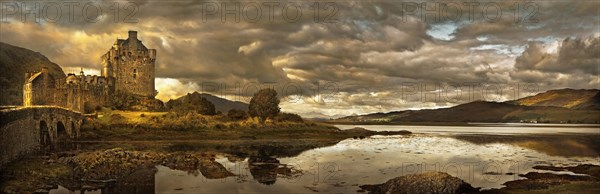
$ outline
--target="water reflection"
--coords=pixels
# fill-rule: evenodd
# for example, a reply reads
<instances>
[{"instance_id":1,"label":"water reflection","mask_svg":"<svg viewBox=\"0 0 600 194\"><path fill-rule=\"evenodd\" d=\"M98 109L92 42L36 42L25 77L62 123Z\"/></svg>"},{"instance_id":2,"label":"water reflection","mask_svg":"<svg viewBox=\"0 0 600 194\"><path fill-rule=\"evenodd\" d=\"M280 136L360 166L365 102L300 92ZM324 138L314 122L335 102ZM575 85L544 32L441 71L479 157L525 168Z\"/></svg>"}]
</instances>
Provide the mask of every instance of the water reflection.
<instances>
[{"instance_id":1,"label":"water reflection","mask_svg":"<svg viewBox=\"0 0 600 194\"><path fill-rule=\"evenodd\" d=\"M139 169L132 173L123 177L113 181L91 180L82 181L84 184L77 187L61 186L58 188L49 192L50 194L73 193L100 194L118 194L122 193L135 194L142 194L155 193L155 176L158 171L156 167L150 168L143 168ZM94 185L96 186L89 186Z\"/></svg>"},{"instance_id":2,"label":"water reflection","mask_svg":"<svg viewBox=\"0 0 600 194\"><path fill-rule=\"evenodd\" d=\"M534 171L533 166L541 164L555 165L600 164L599 157L579 156L568 157L551 155L531 149L505 143L495 143L477 144L447 136L418 135L410 138L402 137L374 137L361 140L349 139L332 146L308 150L294 157L271 158L248 158L242 161L231 161L227 159L217 160L240 177L236 180L226 179L220 182L213 182L209 185L203 185L202 190L191 185L187 187L174 181L158 187L177 188L196 193L211 192L209 191L258 193L265 192L311 192L315 191L326 192L356 193L357 185L379 183L398 176L429 171L442 171L465 180L476 187L491 188L500 188L504 182L519 179L518 174L523 174ZM276 164L285 164L293 169L303 171L295 176L285 177L280 174ZM245 176L244 170L250 171L253 181L249 181L249 176ZM178 175L179 179L190 179L190 177ZM240 171L240 166L248 166ZM268 185L268 187L261 187L257 185Z\"/></svg>"},{"instance_id":3,"label":"water reflection","mask_svg":"<svg viewBox=\"0 0 600 194\"><path fill-rule=\"evenodd\" d=\"M218 150L211 160L188 160L183 156L168 158L166 164L147 169L141 169L106 186L99 193L171 193L175 192L190 193L288 193L311 193L316 191L330 193L355 193L359 185L381 183L398 176L429 171L442 171L462 179L475 187L492 188L500 188L504 182L519 179L518 175L538 170L531 168L538 164L555 165L600 164L598 135L557 134L553 135L484 135L462 134L447 135L417 134L410 136L376 136L364 139L347 139L336 144L324 143L316 149L314 144L299 145L295 144L264 143L260 144L243 142L238 144L219 145L219 149L203 144L174 144L166 146L167 150L173 151L202 152L207 149L213 151ZM62 187L51 193L66 193ZM193 163L182 163L176 161L189 161Z\"/></svg>"},{"instance_id":4,"label":"water reflection","mask_svg":"<svg viewBox=\"0 0 600 194\"><path fill-rule=\"evenodd\" d=\"M279 160L271 157L267 155L261 155L254 157L250 157L248 160L248 167L249 171L254 179L259 183L267 185L272 185L277 181L277 177L281 176L285 178L289 178L300 175L301 172L289 165L285 164L281 164Z\"/></svg>"},{"instance_id":5,"label":"water reflection","mask_svg":"<svg viewBox=\"0 0 600 194\"><path fill-rule=\"evenodd\" d=\"M511 136L501 135L480 135L458 134L451 136L457 139L481 145L498 143L514 145L534 150L553 156L576 157L600 157L600 134L580 134L558 135L554 134L534 135L515 135Z\"/></svg>"}]
</instances>

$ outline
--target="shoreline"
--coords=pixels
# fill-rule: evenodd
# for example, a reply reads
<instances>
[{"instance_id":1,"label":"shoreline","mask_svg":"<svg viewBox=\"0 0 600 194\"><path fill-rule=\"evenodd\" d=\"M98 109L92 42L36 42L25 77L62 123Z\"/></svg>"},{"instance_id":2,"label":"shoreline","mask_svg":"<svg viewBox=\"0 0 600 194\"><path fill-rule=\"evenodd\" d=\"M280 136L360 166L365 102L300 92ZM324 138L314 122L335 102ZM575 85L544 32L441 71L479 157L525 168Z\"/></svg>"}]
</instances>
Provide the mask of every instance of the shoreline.
<instances>
[{"instance_id":1,"label":"shoreline","mask_svg":"<svg viewBox=\"0 0 600 194\"><path fill-rule=\"evenodd\" d=\"M458 126L475 127L486 126L509 127L542 127L540 128L549 127L556 127L577 128L581 128L598 127L600 132L600 124L572 124L550 123L490 123L468 122L406 122L400 123L378 122L338 122L318 121L314 122L335 125L378 125L401 126Z\"/></svg>"}]
</instances>

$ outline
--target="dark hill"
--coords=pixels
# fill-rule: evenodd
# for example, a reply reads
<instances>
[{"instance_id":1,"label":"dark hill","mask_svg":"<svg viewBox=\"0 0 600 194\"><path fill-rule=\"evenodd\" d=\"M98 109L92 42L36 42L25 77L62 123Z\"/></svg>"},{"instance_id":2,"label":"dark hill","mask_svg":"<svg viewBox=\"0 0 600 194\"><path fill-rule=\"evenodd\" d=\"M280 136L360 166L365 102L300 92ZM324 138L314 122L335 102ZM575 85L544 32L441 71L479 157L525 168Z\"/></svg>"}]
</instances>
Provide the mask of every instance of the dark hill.
<instances>
[{"instance_id":1,"label":"dark hill","mask_svg":"<svg viewBox=\"0 0 600 194\"><path fill-rule=\"evenodd\" d=\"M174 104L184 102L186 99L191 98L200 98L202 97L213 103L215 106L215 111L220 111L226 114L229 110L234 109L248 111L248 104L242 102L236 101L232 101L209 94L203 93L194 92L173 100L170 100L167 104L171 103Z\"/></svg>"},{"instance_id":2,"label":"dark hill","mask_svg":"<svg viewBox=\"0 0 600 194\"><path fill-rule=\"evenodd\" d=\"M332 122L347 123L401 123L424 122L454 122L458 123L477 122L538 122L561 123L600 123L600 95L599 90L585 90L564 89L560 90L553 90L513 101L503 102L496 102L476 101L463 104L448 108L415 110L398 111L386 113L375 113L371 114L345 117L333 120Z\"/></svg>"}]
</instances>

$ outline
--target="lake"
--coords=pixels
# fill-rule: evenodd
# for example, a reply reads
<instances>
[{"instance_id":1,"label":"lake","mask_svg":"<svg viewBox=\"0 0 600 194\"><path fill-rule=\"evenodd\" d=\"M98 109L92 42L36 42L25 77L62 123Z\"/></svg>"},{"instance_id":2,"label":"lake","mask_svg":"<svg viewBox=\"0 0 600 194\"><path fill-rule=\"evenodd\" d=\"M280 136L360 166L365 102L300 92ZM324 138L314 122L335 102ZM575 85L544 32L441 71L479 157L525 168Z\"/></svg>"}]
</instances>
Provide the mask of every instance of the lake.
<instances>
[{"instance_id":1,"label":"lake","mask_svg":"<svg viewBox=\"0 0 600 194\"><path fill-rule=\"evenodd\" d=\"M596 126L544 126L475 124L471 126L404 126L382 125L338 125L340 129L360 127L376 131L409 130L415 134L407 136L375 136L362 139L346 139L332 145L304 150L297 154L286 156L236 157L229 154L217 155L215 160L236 176L218 179L205 176L206 172L201 170L189 171L176 170L160 165L137 174L134 180L122 187L129 191L163 193L312 193L316 192L335 193L355 193L360 190L359 185L383 183L389 179L399 176L430 171L441 171L460 178L476 187L488 188L500 188L504 182L519 179L518 175L533 171L548 172L531 168L536 165L547 165L568 166L582 164L591 164L600 165L600 156L597 149L600 135L600 129ZM76 193L61 186L49 193ZM84 193L101 193L100 189ZM103 193L111 193L109 188ZM283 147L275 149L287 149Z\"/></svg>"}]
</instances>

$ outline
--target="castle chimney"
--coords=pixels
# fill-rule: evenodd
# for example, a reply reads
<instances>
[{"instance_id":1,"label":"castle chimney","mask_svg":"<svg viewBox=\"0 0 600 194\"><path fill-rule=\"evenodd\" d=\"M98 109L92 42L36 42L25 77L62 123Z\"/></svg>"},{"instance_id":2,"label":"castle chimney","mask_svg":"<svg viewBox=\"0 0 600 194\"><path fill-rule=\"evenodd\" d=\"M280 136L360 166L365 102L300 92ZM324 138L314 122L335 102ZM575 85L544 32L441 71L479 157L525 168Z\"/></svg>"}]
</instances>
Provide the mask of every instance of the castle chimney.
<instances>
[{"instance_id":1,"label":"castle chimney","mask_svg":"<svg viewBox=\"0 0 600 194\"><path fill-rule=\"evenodd\" d=\"M137 40L137 31L129 31L128 34L129 37L127 37L131 40Z\"/></svg>"}]
</instances>

